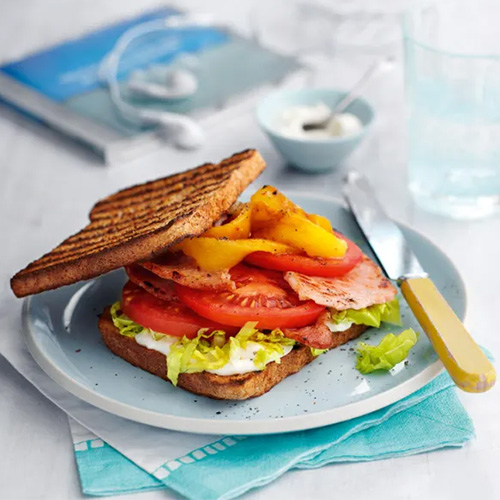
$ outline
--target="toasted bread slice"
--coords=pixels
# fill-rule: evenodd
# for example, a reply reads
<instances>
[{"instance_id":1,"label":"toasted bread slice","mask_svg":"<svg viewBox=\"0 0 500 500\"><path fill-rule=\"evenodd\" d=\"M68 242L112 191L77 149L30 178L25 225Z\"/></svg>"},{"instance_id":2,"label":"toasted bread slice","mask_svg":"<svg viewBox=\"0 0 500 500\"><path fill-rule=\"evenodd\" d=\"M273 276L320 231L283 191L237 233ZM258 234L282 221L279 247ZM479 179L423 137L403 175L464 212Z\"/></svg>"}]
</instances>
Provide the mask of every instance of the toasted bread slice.
<instances>
[{"instance_id":1,"label":"toasted bread slice","mask_svg":"<svg viewBox=\"0 0 500 500\"><path fill-rule=\"evenodd\" d=\"M247 150L224 160L218 164L206 164L191 170L125 189L98 202L90 211L90 223L78 233L68 238L48 254L33 262L14 276L11 281L11 288L18 297L29 295L98 276L117 268L142 260L150 259L163 252L168 247L187 237L200 234L213 225L231 206L242 192L265 169L265 162L256 150Z\"/></svg>"},{"instance_id":2,"label":"toasted bread slice","mask_svg":"<svg viewBox=\"0 0 500 500\"><path fill-rule=\"evenodd\" d=\"M206 372L179 375L178 386L190 392L217 399L234 400L243 400L259 396L267 392L286 377L299 371L314 359L310 347L299 345L288 354L282 358L280 364L273 362L268 364L263 371L227 376L223 376ZM109 306L104 311L99 320L99 328L103 339L107 347L115 354L135 366L147 371L168 381L166 356L161 353L142 346L132 338L121 335L111 319ZM335 333L335 347L357 337L368 328L364 325L353 325L347 331Z\"/></svg>"}]
</instances>

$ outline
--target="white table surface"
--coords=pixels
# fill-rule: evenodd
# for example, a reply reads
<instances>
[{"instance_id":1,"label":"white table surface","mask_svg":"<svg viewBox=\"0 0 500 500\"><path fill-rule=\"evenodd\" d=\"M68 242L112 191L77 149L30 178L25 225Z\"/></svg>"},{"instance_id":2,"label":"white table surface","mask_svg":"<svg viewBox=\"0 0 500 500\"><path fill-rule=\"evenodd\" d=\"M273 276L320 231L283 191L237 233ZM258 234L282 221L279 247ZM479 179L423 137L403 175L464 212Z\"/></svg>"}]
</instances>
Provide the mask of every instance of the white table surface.
<instances>
[{"instance_id":1,"label":"white table surface","mask_svg":"<svg viewBox=\"0 0 500 500\"><path fill-rule=\"evenodd\" d=\"M189 153L163 149L140 160L108 169L50 132L28 123L0 106L0 262L0 335L11 335L1 325L7 314L18 314L20 305L10 292L8 280L12 274L85 224L88 209L96 199L124 186L191 167L209 160L215 161L247 147L257 147L270 165L261 180L288 189L313 191L338 196L341 173L310 177L288 169L259 130L251 114L245 114L209 132L209 145L203 150ZM483 395L459 394L475 424L477 438L460 450L446 450L404 458L369 463L336 465L313 471L290 472L265 489L249 494L246 498L384 499L499 499L500 491L497 469L500 459L500 400L498 389ZM358 168L369 176L390 215L409 224L430 238L449 255L461 272L468 292L468 310L466 322L478 341L499 355L498 305L500 218L465 223L451 221L423 213L412 205L406 192L402 74L399 66L366 93L377 110L376 123L363 145L345 166ZM53 500L81 497L66 415L45 399L6 363L0 360L0 499L40 498ZM79 33L117 17L130 15L157 3L153 1L113 0L0 0L0 63ZM326 85L345 87L360 74L371 58L356 51L343 54L340 49L333 60L324 60L320 77ZM214 1L209 10L244 29L248 27L250 1L236 2ZM127 497L148 500L176 497L166 492L153 492ZM202 0L182 2L183 7L195 8L203 5ZM272 0L264 5L272 9Z\"/></svg>"}]
</instances>

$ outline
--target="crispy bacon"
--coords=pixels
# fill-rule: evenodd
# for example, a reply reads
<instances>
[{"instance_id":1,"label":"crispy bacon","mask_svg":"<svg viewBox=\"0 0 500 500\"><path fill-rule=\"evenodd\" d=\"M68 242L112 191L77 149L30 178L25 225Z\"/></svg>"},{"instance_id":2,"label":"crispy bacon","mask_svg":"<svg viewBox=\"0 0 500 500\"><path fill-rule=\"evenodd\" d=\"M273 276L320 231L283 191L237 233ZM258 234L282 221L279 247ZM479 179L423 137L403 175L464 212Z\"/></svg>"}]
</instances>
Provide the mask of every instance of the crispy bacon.
<instances>
[{"instance_id":1,"label":"crispy bacon","mask_svg":"<svg viewBox=\"0 0 500 500\"><path fill-rule=\"evenodd\" d=\"M137 264L132 264L134 265L124 267L131 282L139 286L160 299L167 301L179 301L178 297L175 291L173 281L161 278Z\"/></svg>"},{"instance_id":2,"label":"crispy bacon","mask_svg":"<svg viewBox=\"0 0 500 500\"><path fill-rule=\"evenodd\" d=\"M368 257L363 256L363 260L353 269L343 276L332 278L313 277L294 272L288 272L284 274L285 279L302 300L312 300L318 304L338 310L353 309L361 309L376 304L384 303L393 299L397 292L395 288L388 279L383 276L379 267Z\"/></svg>"},{"instance_id":3,"label":"crispy bacon","mask_svg":"<svg viewBox=\"0 0 500 500\"><path fill-rule=\"evenodd\" d=\"M293 339L302 344L319 349L328 349L337 347L347 342L360 336L368 327L365 325L352 325L347 330L336 332L331 332L326 323L330 320L329 314L326 312L318 318L315 324L306 327L294 329L284 329L285 336Z\"/></svg>"},{"instance_id":4,"label":"crispy bacon","mask_svg":"<svg viewBox=\"0 0 500 500\"><path fill-rule=\"evenodd\" d=\"M326 320L327 322L331 314L327 311L322 314L319 317L313 325L300 328L284 329L283 332L285 336L307 346L319 349L329 349L334 343L334 335L326 325Z\"/></svg>"},{"instance_id":5,"label":"crispy bacon","mask_svg":"<svg viewBox=\"0 0 500 500\"><path fill-rule=\"evenodd\" d=\"M193 289L217 291L231 291L236 289L235 285L228 270L212 272L205 271L198 267L193 258L181 254L166 254L151 261L137 263L161 278L170 280Z\"/></svg>"}]
</instances>

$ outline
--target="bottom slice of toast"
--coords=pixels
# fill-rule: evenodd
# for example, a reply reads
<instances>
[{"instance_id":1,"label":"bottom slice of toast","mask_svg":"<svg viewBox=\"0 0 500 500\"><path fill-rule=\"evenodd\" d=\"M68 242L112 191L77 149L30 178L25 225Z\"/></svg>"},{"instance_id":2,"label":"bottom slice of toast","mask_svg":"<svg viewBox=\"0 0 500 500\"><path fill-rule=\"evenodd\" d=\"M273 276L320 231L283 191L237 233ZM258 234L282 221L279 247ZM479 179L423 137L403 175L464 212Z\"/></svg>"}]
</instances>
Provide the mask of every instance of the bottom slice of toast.
<instances>
[{"instance_id":1,"label":"bottom slice of toast","mask_svg":"<svg viewBox=\"0 0 500 500\"><path fill-rule=\"evenodd\" d=\"M293 350L281 359L281 363L271 362L261 371L225 376L204 372L179 375L178 386L190 392L216 399L235 400L243 400L259 396L267 392L286 377L299 371L314 359L309 347L302 345L296 345ZM112 322L109 306L99 318L99 328L103 339L107 347L115 354L135 366L147 371L168 381L166 356L159 352L140 345L132 338L121 335ZM357 337L368 328L364 325L353 325L347 331L335 333L335 348Z\"/></svg>"}]
</instances>

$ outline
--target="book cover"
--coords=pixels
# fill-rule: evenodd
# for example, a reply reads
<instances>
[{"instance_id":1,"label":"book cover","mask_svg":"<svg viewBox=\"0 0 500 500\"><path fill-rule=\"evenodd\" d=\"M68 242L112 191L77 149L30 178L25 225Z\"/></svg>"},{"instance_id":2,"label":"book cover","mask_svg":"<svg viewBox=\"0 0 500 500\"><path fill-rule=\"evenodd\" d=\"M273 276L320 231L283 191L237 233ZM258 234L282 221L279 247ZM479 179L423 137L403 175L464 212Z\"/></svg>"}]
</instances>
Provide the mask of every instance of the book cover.
<instances>
[{"instance_id":1,"label":"book cover","mask_svg":"<svg viewBox=\"0 0 500 500\"><path fill-rule=\"evenodd\" d=\"M295 59L275 53L222 27L210 26L178 29L167 29L147 34L134 41L121 58L117 76L123 98L135 106L148 107L190 115L204 123L212 122L230 110L249 103L264 89L285 82L304 69ZM107 86L101 81L100 65L124 32L136 25L180 13L172 8L164 7L65 42L0 67L0 98L23 113L54 128L94 149L108 163L115 163L135 157L160 144L161 140L154 128L143 126L124 117L112 102ZM167 67L187 67L196 75L199 83L197 92L191 98L175 101L163 101L131 95L127 88L127 80L140 72L150 78L161 78L161 70Z\"/></svg>"}]
</instances>

